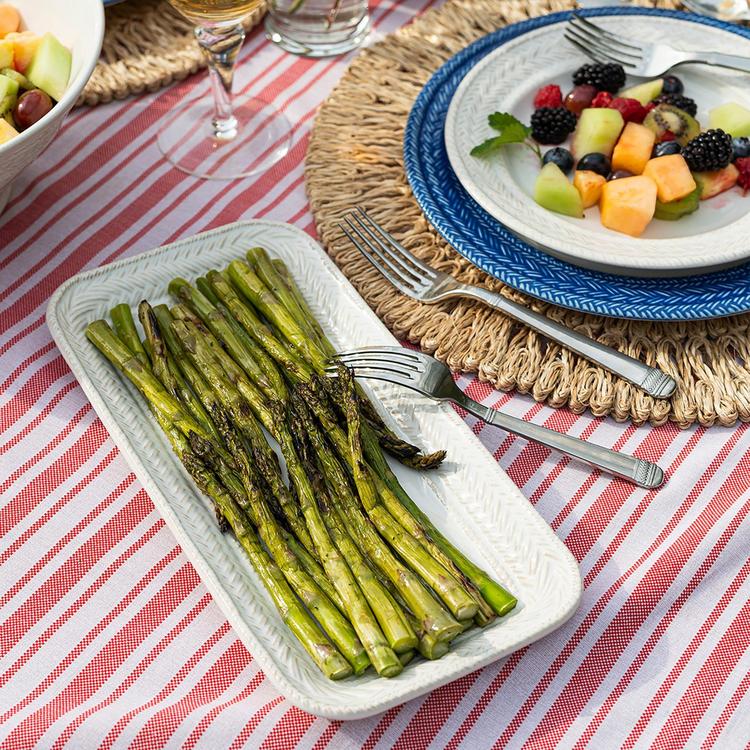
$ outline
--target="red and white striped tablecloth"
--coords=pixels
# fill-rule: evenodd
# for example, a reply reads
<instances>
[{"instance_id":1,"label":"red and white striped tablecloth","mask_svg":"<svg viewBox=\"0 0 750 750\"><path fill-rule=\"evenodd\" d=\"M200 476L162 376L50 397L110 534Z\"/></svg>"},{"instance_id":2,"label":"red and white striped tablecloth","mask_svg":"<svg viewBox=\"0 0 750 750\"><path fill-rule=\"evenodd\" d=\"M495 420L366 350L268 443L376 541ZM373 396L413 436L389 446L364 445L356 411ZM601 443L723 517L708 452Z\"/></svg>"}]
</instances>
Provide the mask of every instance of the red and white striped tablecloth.
<instances>
[{"instance_id":1,"label":"red and white striped tablecloth","mask_svg":"<svg viewBox=\"0 0 750 750\"><path fill-rule=\"evenodd\" d=\"M53 146L16 182L13 199L0 223L0 750L31 748L278 748L545 748L741 748L750 740L750 518L750 432L745 424L732 429L639 428L546 408L518 395L503 395L467 377L461 383L473 396L516 415L660 462L670 479L660 492L648 492L587 470L541 448L470 421L472 428L579 561L586 586L580 609L564 627L509 658L379 716L350 723L326 721L295 709L273 688L229 626L104 429L52 341L43 319L46 301L58 285L73 274L238 219L268 217L315 232L303 189L302 162L315 110L342 73L347 60L314 61L287 56L255 32L244 47L238 87L270 98L298 124L291 152L282 164L260 178L229 183L200 182L168 167L155 148L155 132L160 122L188 91L208 93L204 75L154 95L73 112ZM379 34L397 28L430 4L430 0L384 0L372 8Z\"/></svg>"}]
</instances>

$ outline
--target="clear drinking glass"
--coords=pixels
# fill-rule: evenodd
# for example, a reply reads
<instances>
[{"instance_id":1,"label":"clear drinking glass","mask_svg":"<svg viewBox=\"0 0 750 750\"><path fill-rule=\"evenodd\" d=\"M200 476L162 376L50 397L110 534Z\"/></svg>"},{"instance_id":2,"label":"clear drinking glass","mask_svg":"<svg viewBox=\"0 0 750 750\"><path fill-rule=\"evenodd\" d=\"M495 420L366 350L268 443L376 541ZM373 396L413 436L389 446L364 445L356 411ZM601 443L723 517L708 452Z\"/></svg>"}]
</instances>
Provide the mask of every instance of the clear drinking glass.
<instances>
[{"instance_id":1,"label":"clear drinking glass","mask_svg":"<svg viewBox=\"0 0 750 750\"><path fill-rule=\"evenodd\" d=\"M158 134L158 144L161 151L170 162L183 171L198 177L210 179L231 179L249 176L265 171L289 152L292 128L286 117L268 102L242 95L233 97L232 88L234 68L245 34L242 24L243 19L260 5L263 0L167 0L177 11L196 24L195 37L207 58L213 96L213 102L200 98L185 102L168 117Z\"/></svg>"},{"instance_id":2,"label":"clear drinking glass","mask_svg":"<svg viewBox=\"0 0 750 750\"><path fill-rule=\"evenodd\" d=\"M320 57L341 54L359 46L367 37L370 27L370 20L367 0L270 0L265 22L267 36L274 42L289 52L314 57Z\"/></svg>"}]
</instances>

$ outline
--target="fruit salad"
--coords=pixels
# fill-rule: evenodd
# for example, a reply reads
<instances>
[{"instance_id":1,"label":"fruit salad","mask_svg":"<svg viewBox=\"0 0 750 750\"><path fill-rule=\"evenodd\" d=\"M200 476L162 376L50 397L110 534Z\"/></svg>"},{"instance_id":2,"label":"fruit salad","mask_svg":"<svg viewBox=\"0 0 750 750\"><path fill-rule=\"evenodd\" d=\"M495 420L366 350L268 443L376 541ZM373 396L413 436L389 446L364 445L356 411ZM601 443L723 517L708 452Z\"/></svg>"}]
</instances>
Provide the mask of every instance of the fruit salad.
<instances>
[{"instance_id":1,"label":"fruit salad","mask_svg":"<svg viewBox=\"0 0 750 750\"><path fill-rule=\"evenodd\" d=\"M33 31L22 30L23 22L18 10L10 4L0 3L0 144L7 142L40 120L62 97L68 85L72 63L71 51L49 32L40 35Z\"/></svg>"},{"instance_id":2,"label":"fruit salad","mask_svg":"<svg viewBox=\"0 0 750 750\"><path fill-rule=\"evenodd\" d=\"M564 95L558 84L545 85L535 93L529 126L522 123L511 114L497 112L489 116L489 124L498 134L474 148L471 153L483 159L510 143L524 143L536 153L542 166L534 186L533 198L541 207L568 216L582 218L585 210L598 205L602 226L637 238L653 220L675 221L698 210L702 202L739 185L745 192L750 188L750 110L733 101L711 109L705 129L696 119L698 106L677 76L670 75L627 88L624 67L614 63L588 63L574 71L571 90Z\"/></svg>"}]
</instances>

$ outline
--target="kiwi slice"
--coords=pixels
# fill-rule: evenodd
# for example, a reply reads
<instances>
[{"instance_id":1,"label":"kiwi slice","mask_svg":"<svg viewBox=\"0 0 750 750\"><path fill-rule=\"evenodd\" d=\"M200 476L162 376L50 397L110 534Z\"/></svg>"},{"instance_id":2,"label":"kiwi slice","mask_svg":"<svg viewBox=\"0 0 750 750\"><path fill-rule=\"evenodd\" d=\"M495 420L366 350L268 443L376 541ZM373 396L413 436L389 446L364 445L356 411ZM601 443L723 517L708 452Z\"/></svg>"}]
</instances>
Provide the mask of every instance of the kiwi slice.
<instances>
[{"instance_id":1,"label":"kiwi slice","mask_svg":"<svg viewBox=\"0 0 750 750\"><path fill-rule=\"evenodd\" d=\"M677 220L698 210L701 191L700 187L696 187L690 194L678 200L667 203L663 203L657 200L655 209L654 218L662 220Z\"/></svg>"},{"instance_id":2,"label":"kiwi slice","mask_svg":"<svg viewBox=\"0 0 750 750\"><path fill-rule=\"evenodd\" d=\"M25 76L11 68L3 68L0 73L5 76L16 82L20 88L27 90L33 89L33 86Z\"/></svg>"},{"instance_id":3,"label":"kiwi slice","mask_svg":"<svg viewBox=\"0 0 750 750\"><path fill-rule=\"evenodd\" d=\"M666 131L672 132L680 145L684 146L701 132L700 125L694 118L687 113L670 104L662 103L649 112L643 122L644 126L655 132L657 143Z\"/></svg>"}]
</instances>

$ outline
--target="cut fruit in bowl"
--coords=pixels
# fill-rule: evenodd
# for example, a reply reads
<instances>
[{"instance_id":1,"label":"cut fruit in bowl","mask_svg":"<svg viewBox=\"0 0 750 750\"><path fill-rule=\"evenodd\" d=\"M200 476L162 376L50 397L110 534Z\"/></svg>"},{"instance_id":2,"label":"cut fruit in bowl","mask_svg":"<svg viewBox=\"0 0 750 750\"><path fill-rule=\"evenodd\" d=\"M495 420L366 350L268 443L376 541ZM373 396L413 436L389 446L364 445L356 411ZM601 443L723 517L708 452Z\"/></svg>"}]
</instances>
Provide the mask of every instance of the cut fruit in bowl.
<instances>
[{"instance_id":1,"label":"cut fruit in bowl","mask_svg":"<svg viewBox=\"0 0 750 750\"><path fill-rule=\"evenodd\" d=\"M741 135L750 124L750 95L742 74L698 66L683 66L677 73L650 80L628 78L616 65L596 66L564 41L564 14L559 21L537 25L482 58L457 87L447 113L444 136L448 160L462 186L481 207L521 239L552 254L587 267L632 275L685 275L697 269L716 269L749 258L750 197L744 197L742 186L750 183L750 168L738 186L727 164L750 156L750 137ZM657 15L628 13L629 32L646 42L669 37L697 47L709 40L718 47L730 45L750 57L750 31L712 27L699 21ZM646 179L626 184L640 186L646 191L637 214L649 221L622 220L622 215L631 215L637 203L630 191L603 185L644 175ZM552 194L542 179L542 166L551 161L561 167L568 184L557 173ZM597 23L616 33L622 19L603 10L595 14ZM535 100L554 110L556 105L577 118L571 128L562 115L544 113L541 122ZM488 123L489 114L501 125L513 117L520 140ZM584 216L580 218L575 202L565 199L569 186L578 191ZM488 139L503 144L475 155L473 148ZM697 206L695 192L701 174L706 173ZM675 157L663 165L647 166L660 157ZM680 168L669 179L663 172L667 165ZM607 197L606 218L602 219L602 201Z\"/></svg>"},{"instance_id":2,"label":"cut fruit in bowl","mask_svg":"<svg viewBox=\"0 0 750 750\"><path fill-rule=\"evenodd\" d=\"M39 156L56 134L68 112L77 101L99 58L104 30L104 14L101 0L77 0L73 3L62 3L57 0L13 0L12 4L0 3L0 95L0 115L4 124L0 136L0 213L9 198L13 180ZM18 11L18 24L5 20L6 6Z\"/></svg>"}]
</instances>

